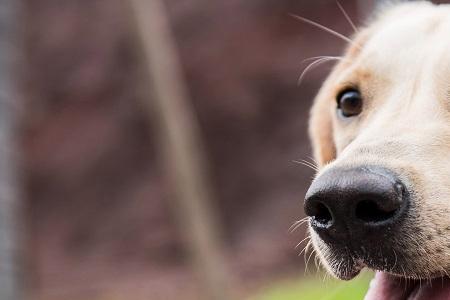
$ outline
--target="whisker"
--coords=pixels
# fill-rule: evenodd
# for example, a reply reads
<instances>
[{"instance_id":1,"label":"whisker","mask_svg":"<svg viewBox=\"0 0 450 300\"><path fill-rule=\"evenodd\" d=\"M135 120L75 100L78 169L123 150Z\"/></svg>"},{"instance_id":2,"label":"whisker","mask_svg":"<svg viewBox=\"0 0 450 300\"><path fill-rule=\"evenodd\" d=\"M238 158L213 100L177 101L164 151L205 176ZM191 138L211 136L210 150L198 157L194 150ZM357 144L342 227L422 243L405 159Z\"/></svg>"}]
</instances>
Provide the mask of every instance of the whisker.
<instances>
[{"instance_id":1,"label":"whisker","mask_svg":"<svg viewBox=\"0 0 450 300\"><path fill-rule=\"evenodd\" d=\"M323 57L325 58L321 58L314 61L305 68L299 77L297 84L300 85L303 80L303 79L308 71L313 69L314 68L319 66L324 63L335 60L340 60L343 58L339 57Z\"/></svg>"},{"instance_id":2,"label":"whisker","mask_svg":"<svg viewBox=\"0 0 450 300\"><path fill-rule=\"evenodd\" d=\"M319 171L317 166L310 162L305 160L301 160L299 161L295 160L292 162L299 164L300 164L309 168L317 172L318 171Z\"/></svg>"},{"instance_id":3,"label":"whisker","mask_svg":"<svg viewBox=\"0 0 450 300\"><path fill-rule=\"evenodd\" d=\"M302 160L304 164L308 165L309 166L314 170L317 172L318 170L317 166L316 166L310 162L306 161L307 160Z\"/></svg>"},{"instance_id":4,"label":"whisker","mask_svg":"<svg viewBox=\"0 0 450 300\"><path fill-rule=\"evenodd\" d=\"M344 8L340 3L338 0L336 2L336 3L339 8L348 22L355 32L356 34L358 31L358 30L354 23L351 19L349 15L347 13Z\"/></svg>"},{"instance_id":5,"label":"whisker","mask_svg":"<svg viewBox=\"0 0 450 300\"><path fill-rule=\"evenodd\" d=\"M302 59L302 63L305 62L313 60L315 60L323 58L331 58L336 59L339 57L335 56L331 56L323 55L321 56L316 56L304 59L303 61ZM343 59L343 57L340 57L338 58Z\"/></svg>"},{"instance_id":6,"label":"whisker","mask_svg":"<svg viewBox=\"0 0 450 300\"><path fill-rule=\"evenodd\" d=\"M308 252L308 249L312 242L310 239L308 242L302 250L298 255L299 256L301 256L304 251L306 257L307 250Z\"/></svg>"},{"instance_id":7,"label":"whisker","mask_svg":"<svg viewBox=\"0 0 450 300\"><path fill-rule=\"evenodd\" d=\"M307 273L309 262L315 251L313 248L313 252L312 250L306 262L305 267L305 274L307 274ZM305 259L306 257L306 251L305 253Z\"/></svg>"},{"instance_id":8,"label":"whisker","mask_svg":"<svg viewBox=\"0 0 450 300\"><path fill-rule=\"evenodd\" d=\"M397 260L398 260L396 252L394 248L392 249L395 257L395 259L394 266L390 269L394 271L397 264Z\"/></svg>"},{"instance_id":9,"label":"whisker","mask_svg":"<svg viewBox=\"0 0 450 300\"><path fill-rule=\"evenodd\" d=\"M323 281L325 284L328 280L329 282L331 278L331 276L328 272L324 272L324 276Z\"/></svg>"},{"instance_id":10,"label":"whisker","mask_svg":"<svg viewBox=\"0 0 450 300\"><path fill-rule=\"evenodd\" d=\"M306 157L311 160L312 161L310 161L303 159L303 161L307 162L313 166L318 170L319 168L319 166L316 160L309 156Z\"/></svg>"},{"instance_id":11,"label":"whisker","mask_svg":"<svg viewBox=\"0 0 450 300\"><path fill-rule=\"evenodd\" d=\"M298 20L313 26L331 34L336 37L340 38L340 39L358 47L359 47L357 44L348 37L338 32L327 27L316 22L300 16L293 14L288 14L292 17Z\"/></svg>"},{"instance_id":12,"label":"whisker","mask_svg":"<svg viewBox=\"0 0 450 300\"><path fill-rule=\"evenodd\" d=\"M307 237L306 237L298 243L295 247L296 250L302 243L310 238L309 234Z\"/></svg>"},{"instance_id":13,"label":"whisker","mask_svg":"<svg viewBox=\"0 0 450 300\"><path fill-rule=\"evenodd\" d=\"M302 165L307 167L315 171L316 171L314 167L307 163L305 163L301 161L293 161L294 163Z\"/></svg>"},{"instance_id":14,"label":"whisker","mask_svg":"<svg viewBox=\"0 0 450 300\"><path fill-rule=\"evenodd\" d=\"M301 161L292 161L295 163L303 165L313 169L314 170L315 170L315 166L311 164L310 163L303 160L299 160Z\"/></svg>"},{"instance_id":15,"label":"whisker","mask_svg":"<svg viewBox=\"0 0 450 300\"><path fill-rule=\"evenodd\" d=\"M314 263L317 271L318 269L319 271L320 265L320 259L318 255L316 255L314 259Z\"/></svg>"},{"instance_id":16,"label":"whisker","mask_svg":"<svg viewBox=\"0 0 450 300\"><path fill-rule=\"evenodd\" d=\"M319 166L319 164L316 159L311 156L307 156L307 158L308 158L317 166Z\"/></svg>"},{"instance_id":17,"label":"whisker","mask_svg":"<svg viewBox=\"0 0 450 300\"><path fill-rule=\"evenodd\" d=\"M404 290L406 293L408 286L407 277L406 272L401 264L400 266L402 270L403 276L405 279L405 283Z\"/></svg>"},{"instance_id":18,"label":"whisker","mask_svg":"<svg viewBox=\"0 0 450 300\"><path fill-rule=\"evenodd\" d=\"M300 220L294 222L294 224L292 224L288 231L290 233L292 233L299 228L302 224L306 223L309 219L308 215L307 217L303 218Z\"/></svg>"}]
</instances>

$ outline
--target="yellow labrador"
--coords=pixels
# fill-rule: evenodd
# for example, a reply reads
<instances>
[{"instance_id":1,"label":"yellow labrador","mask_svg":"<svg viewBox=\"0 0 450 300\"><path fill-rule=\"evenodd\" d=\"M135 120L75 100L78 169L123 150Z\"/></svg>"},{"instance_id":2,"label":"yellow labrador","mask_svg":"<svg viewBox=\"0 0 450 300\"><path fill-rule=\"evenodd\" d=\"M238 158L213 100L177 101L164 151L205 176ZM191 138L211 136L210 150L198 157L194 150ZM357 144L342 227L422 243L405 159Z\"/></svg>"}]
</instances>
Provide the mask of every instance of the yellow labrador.
<instances>
[{"instance_id":1,"label":"yellow labrador","mask_svg":"<svg viewBox=\"0 0 450 300\"><path fill-rule=\"evenodd\" d=\"M327 270L340 279L353 279L364 267L378 271L365 299L370 300L423 300L450 299L450 176L450 5L434 5L428 2L411 2L395 5L382 11L369 26L361 29L320 90L311 112L310 131L315 157L319 164L319 171L306 195L304 207L309 219L310 234L315 248Z\"/></svg>"}]
</instances>

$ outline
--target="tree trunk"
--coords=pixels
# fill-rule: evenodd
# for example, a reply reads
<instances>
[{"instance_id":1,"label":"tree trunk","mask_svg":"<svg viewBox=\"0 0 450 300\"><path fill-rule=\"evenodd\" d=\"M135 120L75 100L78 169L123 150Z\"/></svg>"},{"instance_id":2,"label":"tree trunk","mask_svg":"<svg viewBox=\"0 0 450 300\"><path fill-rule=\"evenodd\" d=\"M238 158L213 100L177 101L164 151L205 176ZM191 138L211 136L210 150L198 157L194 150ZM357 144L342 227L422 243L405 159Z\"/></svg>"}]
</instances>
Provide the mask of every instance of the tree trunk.
<instances>
[{"instance_id":1,"label":"tree trunk","mask_svg":"<svg viewBox=\"0 0 450 300\"><path fill-rule=\"evenodd\" d=\"M199 127L191 106L186 85L183 77L178 55L162 1L156 0L131 0L130 4L132 9L132 16L145 61L145 69L150 80L145 86L152 97L145 102L149 114L150 120L154 120L158 129L160 152L171 177L171 183L175 193L172 205L175 216L180 224L181 236L185 237L190 250L193 264L201 278L203 296L209 300L228 300L232 299L228 273L223 259L218 226L213 207L211 188L207 174L207 164L203 150Z\"/></svg>"}]
</instances>

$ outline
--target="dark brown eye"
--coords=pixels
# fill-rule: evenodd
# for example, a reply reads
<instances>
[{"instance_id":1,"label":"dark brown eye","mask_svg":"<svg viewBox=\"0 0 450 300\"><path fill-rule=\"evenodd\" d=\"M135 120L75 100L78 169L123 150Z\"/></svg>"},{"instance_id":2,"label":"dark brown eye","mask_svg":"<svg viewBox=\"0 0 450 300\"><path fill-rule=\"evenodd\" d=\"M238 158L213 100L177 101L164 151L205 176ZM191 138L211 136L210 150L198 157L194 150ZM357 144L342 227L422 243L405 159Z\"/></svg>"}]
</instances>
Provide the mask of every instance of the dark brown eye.
<instances>
[{"instance_id":1,"label":"dark brown eye","mask_svg":"<svg viewBox=\"0 0 450 300\"><path fill-rule=\"evenodd\" d=\"M346 118L356 116L360 114L362 110L362 97L359 91L355 89L348 89L340 93L337 98L337 108L342 115L342 116Z\"/></svg>"}]
</instances>

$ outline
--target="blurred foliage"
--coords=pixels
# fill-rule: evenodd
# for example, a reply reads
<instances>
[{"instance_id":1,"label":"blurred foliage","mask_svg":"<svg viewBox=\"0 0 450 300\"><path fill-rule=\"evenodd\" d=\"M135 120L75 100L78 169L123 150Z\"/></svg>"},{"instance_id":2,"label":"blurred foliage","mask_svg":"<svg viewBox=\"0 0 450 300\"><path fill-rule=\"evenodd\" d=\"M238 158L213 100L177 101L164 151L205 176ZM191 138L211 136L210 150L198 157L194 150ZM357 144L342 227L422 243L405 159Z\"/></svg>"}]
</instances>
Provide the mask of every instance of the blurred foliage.
<instances>
[{"instance_id":1,"label":"blurred foliage","mask_svg":"<svg viewBox=\"0 0 450 300\"><path fill-rule=\"evenodd\" d=\"M293 280L291 279L276 283L272 286L265 289L256 296L251 298L251 300L362 300L368 288L369 282L373 276L373 272L364 272L352 281L342 281L335 279L329 278L329 275L320 274L316 277L312 277L307 279L303 277Z\"/></svg>"}]
</instances>

